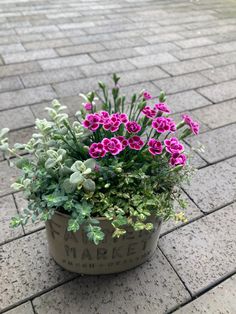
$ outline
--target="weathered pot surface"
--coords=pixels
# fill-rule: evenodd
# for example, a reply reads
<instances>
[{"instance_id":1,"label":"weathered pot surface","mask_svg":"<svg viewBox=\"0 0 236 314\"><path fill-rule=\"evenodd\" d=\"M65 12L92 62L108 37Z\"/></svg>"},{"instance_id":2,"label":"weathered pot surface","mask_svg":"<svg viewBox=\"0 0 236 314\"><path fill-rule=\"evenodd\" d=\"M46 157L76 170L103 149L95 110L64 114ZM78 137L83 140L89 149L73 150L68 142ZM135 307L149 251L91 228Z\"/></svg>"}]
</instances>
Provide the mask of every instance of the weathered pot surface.
<instances>
[{"instance_id":1,"label":"weathered pot surface","mask_svg":"<svg viewBox=\"0 0 236 314\"><path fill-rule=\"evenodd\" d=\"M114 230L110 222L104 218L98 218L103 231L105 232L105 237L103 241L97 245L88 240L87 236L84 232L80 230L75 233L67 231L67 227L69 216L57 212L50 220L46 222L46 229L50 253L56 262L65 269L73 272L90 275L116 273L124 271L135 267L145 262L152 256L155 251L160 233L162 220L154 217L150 220L154 225L153 231L135 231L130 227L126 227L127 233L118 239L111 236Z\"/></svg>"}]
</instances>

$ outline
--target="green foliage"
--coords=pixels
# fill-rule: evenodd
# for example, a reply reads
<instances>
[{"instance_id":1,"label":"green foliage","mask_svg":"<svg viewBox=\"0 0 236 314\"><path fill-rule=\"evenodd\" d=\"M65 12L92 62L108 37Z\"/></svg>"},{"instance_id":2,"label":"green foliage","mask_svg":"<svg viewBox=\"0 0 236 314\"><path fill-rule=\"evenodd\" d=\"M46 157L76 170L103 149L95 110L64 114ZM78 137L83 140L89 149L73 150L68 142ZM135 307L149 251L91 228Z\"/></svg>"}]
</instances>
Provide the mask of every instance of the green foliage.
<instances>
[{"instance_id":1,"label":"green foliage","mask_svg":"<svg viewBox=\"0 0 236 314\"><path fill-rule=\"evenodd\" d=\"M100 243L99 242L103 240L104 238L104 234L99 226L94 226L90 224L85 228L85 229L87 233L87 235L89 239L89 240L93 241L96 245Z\"/></svg>"},{"instance_id":2,"label":"green foliage","mask_svg":"<svg viewBox=\"0 0 236 314\"><path fill-rule=\"evenodd\" d=\"M104 217L108 219L114 228L113 237L119 237L125 234L127 227L137 230L150 230L154 227L149 220L151 216L158 216L165 220L172 218L185 221L181 213L175 215L173 208L173 202L175 198L184 206L175 190L182 182L188 178L189 168L178 167L170 168L166 154L154 158L144 149L138 153L134 151L123 152L118 156L111 156L98 160L90 158L87 148L94 142L98 142L104 137L110 137L109 133L103 130L99 135L84 128L80 120L85 118L85 113L83 109L76 113L77 121L71 123L64 111L67 108L54 99L51 107L47 108L49 119L36 119L36 131L26 144L16 144L11 148L8 143L7 135L10 129L5 128L0 131L0 148L8 159L14 156L15 166L21 170L21 175L12 186L17 190L22 190L28 201L28 207L19 215L12 218L11 223L12 228L27 223L30 219L33 223L38 219L45 221L52 218L56 211L69 215L68 231L75 232L82 228L86 231L88 238L96 244L104 239L104 234L99 225L99 217ZM105 84L99 81L99 85L103 99L101 107L111 113L124 111L126 98L120 94L119 83L119 76L113 75L114 86L111 92L112 100L109 99L109 93ZM147 104L141 93L132 95L129 105L129 118L133 121L136 117L139 122L148 129L150 125L146 117L138 118L142 109ZM81 95L86 102L93 104L93 112L96 112L96 93L92 92L87 95ZM166 95L162 92L159 98L161 102L165 101ZM116 135L121 135L125 132L123 126ZM22 152L32 155L21 156ZM183 137L190 131L186 130ZM145 134L143 130L139 135Z\"/></svg>"}]
</instances>

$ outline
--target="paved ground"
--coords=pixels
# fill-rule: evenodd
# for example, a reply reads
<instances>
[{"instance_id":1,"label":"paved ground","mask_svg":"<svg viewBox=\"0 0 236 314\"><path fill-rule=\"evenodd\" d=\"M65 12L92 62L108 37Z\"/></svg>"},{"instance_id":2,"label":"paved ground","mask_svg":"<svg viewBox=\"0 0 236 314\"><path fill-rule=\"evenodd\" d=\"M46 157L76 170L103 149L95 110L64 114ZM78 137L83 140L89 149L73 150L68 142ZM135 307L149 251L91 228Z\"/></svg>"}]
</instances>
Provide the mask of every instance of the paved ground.
<instances>
[{"instance_id":1,"label":"paved ground","mask_svg":"<svg viewBox=\"0 0 236 314\"><path fill-rule=\"evenodd\" d=\"M236 202L236 94L236 2L232 0L118 0L0 0L0 128L8 126L12 129L11 139L17 141L26 140L31 134L35 116L44 117L44 106L55 97L68 106L71 116L79 107L80 101L78 94L94 88L96 81L109 78L109 74L115 71L121 74L125 92L146 88L156 96L161 88L168 92L170 105L176 113L188 111L202 123L202 134L197 139L206 146L206 154L195 155L194 162L199 169L191 186L184 189L189 203L189 223L185 226L165 225L163 232L155 257L148 263L132 271L114 276L92 277L82 277L63 271L49 258L42 224L11 231L5 218L25 206L21 194L12 194L9 184L17 172L7 167L7 163L0 155L0 204L1 208L0 249L0 312L9 310L7 314L41 314L138 313L142 314L157 313L212 313L236 313L236 267ZM195 138L188 143L196 144Z\"/></svg>"}]
</instances>

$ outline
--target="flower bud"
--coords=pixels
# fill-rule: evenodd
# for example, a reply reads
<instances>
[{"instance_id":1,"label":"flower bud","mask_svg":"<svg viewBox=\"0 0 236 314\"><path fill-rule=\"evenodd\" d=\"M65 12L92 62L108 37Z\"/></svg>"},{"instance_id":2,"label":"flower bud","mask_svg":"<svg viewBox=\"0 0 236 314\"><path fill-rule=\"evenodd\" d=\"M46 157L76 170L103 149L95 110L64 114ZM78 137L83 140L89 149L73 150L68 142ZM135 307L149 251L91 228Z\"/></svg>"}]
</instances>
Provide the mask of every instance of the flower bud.
<instances>
[{"instance_id":1,"label":"flower bud","mask_svg":"<svg viewBox=\"0 0 236 314\"><path fill-rule=\"evenodd\" d=\"M138 106L138 107L140 110L144 109L145 105L146 107L146 102L144 101L145 102L140 102Z\"/></svg>"},{"instance_id":2,"label":"flower bud","mask_svg":"<svg viewBox=\"0 0 236 314\"><path fill-rule=\"evenodd\" d=\"M93 107L92 103L87 102L89 103L84 103L83 105L85 110L87 111L91 111Z\"/></svg>"}]
</instances>

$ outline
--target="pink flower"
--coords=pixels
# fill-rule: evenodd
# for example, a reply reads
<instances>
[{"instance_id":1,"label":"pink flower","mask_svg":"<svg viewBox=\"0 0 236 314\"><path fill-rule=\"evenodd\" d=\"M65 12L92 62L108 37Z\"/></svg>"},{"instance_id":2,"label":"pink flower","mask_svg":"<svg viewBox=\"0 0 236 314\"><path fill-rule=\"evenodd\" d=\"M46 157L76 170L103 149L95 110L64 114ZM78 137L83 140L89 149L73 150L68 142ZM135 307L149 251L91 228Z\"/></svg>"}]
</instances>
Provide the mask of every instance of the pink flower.
<instances>
[{"instance_id":1,"label":"pink flower","mask_svg":"<svg viewBox=\"0 0 236 314\"><path fill-rule=\"evenodd\" d=\"M155 108L162 112L169 113L171 113L171 111L168 106L164 103L157 103L159 104L155 104Z\"/></svg>"},{"instance_id":2,"label":"pink flower","mask_svg":"<svg viewBox=\"0 0 236 314\"><path fill-rule=\"evenodd\" d=\"M163 150L161 142L153 138L152 138L148 141L149 151L152 155L157 155L162 153L162 148Z\"/></svg>"},{"instance_id":3,"label":"pink flower","mask_svg":"<svg viewBox=\"0 0 236 314\"><path fill-rule=\"evenodd\" d=\"M116 138L121 142L123 150L124 149L128 146L128 140L123 136L117 136Z\"/></svg>"},{"instance_id":4,"label":"pink flower","mask_svg":"<svg viewBox=\"0 0 236 314\"><path fill-rule=\"evenodd\" d=\"M179 142L177 138L173 137L174 138L164 140L164 141L166 148L167 151L172 154L177 153L179 154L180 153L184 151L184 146Z\"/></svg>"},{"instance_id":5,"label":"pink flower","mask_svg":"<svg viewBox=\"0 0 236 314\"><path fill-rule=\"evenodd\" d=\"M190 128L193 134L197 135L198 134L199 134L200 127L198 123L192 120L192 118L188 115L182 115L182 117L185 123L190 126Z\"/></svg>"},{"instance_id":6,"label":"pink flower","mask_svg":"<svg viewBox=\"0 0 236 314\"><path fill-rule=\"evenodd\" d=\"M116 155L120 153L120 150L121 152L123 148L121 143L118 139L113 137L114 138L108 139L109 138L104 138L102 141L102 143L106 152L110 152L112 155Z\"/></svg>"},{"instance_id":7,"label":"pink flower","mask_svg":"<svg viewBox=\"0 0 236 314\"><path fill-rule=\"evenodd\" d=\"M119 114L112 114L103 124L103 128L106 130L110 130L111 132L115 132L119 129L121 122L119 119Z\"/></svg>"},{"instance_id":8,"label":"pink flower","mask_svg":"<svg viewBox=\"0 0 236 314\"><path fill-rule=\"evenodd\" d=\"M128 143L130 148L135 150L139 150L143 147L144 143L139 136L134 136L128 139Z\"/></svg>"},{"instance_id":9,"label":"pink flower","mask_svg":"<svg viewBox=\"0 0 236 314\"><path fill-rule=\"evenodd\" d=\"M150 93L146 91L144 91L143 94L143 98L146 100L150 100L152 97Z\"/></svg>"},{"instance_id":10,"label":"pink flower","mask_svg":"<svg viewBox=\"0 0 236 314\"><path fill-rule=\"evenodd\" d=\"M107 121L109 120L110 116L108 112L106 111L100 111L98 114L100 118L100 123L103 124Z\"/></svg>"},{"instance_id":11,"label":"pink flower","mask_svg":"<svg viewBox=\"0 0 236 314\"><path fill-rule=\"evenodd\" d=\"M129 133L137 133L141 130L141 126L136 122L134 121L130 121L125 124L126 129L128 132Z\"/></svg>"},{"instance_id":12,"label":"pink flower","mask_svg":"<svg viewBox=\"0 0 236 314\"><path fill-rule=\"evenodd\" d=\"M123 113L122 113L120 114L119 115L119 120L123 123L127 123L128 122L128 118L127 114Z\"/></svg>"},{"instance_id":13,"label":"pink flower","mask_svg":"<svg viewBox=\"0 0 236 314\"><path fill-rule=\"evenodd\" d=\"M152 119L153 118L156 116L157 112L156 110L151 108L152 107L146 106L145 106L142 111L143 114L147 117Z\"/></svg>"},{"instance_id":14,"label":"pink flower","mask_svg":"<svg viewBox=\"0 0 236 314\"><path fill-rule=\"evenodd\" d=\"M182 165L183 167L186 163L187 159L186 155L177 153L175 153L171 156L170 161L170 165L173 166Z\"/></svg>"},{"instance_id":15,"label":"pink flower","mask_svg":"<svg viewBox=\"0 0 236 314\"><path fill-rule=\"evenodd\" d=\"M83 105L86 111L91 111L93 107L94 106L90 103L84 103Z\"/></svg>"},{"instance_id":16,"label":"pink flower","mask_svg":"<svg viewBox=\"0 0 236 314\"><path fill-rule=\"evenodd\" d=\"M168 122L169 120L170 130L171 132L175 132L176 130L176 125L173 119L171 118L167 118Z\"/></svg>"},{"instance_id":17,"label":"pink flower","mask_svg":"<svg viewBox=\"0 0 236 314\"><path fill-rule=\"evenodd\" d=\"M94 132L95 131L98 129L100 122L100 118L98 114L89 114L85 117L87 118L83 121L83 126Z\"/></svg>"},{"instance_id":18,"label":"pink flower","mask_svg":"<svg viewBox=\"0 0 236 314\"><path fill-rule=\"evenodd\" d=\"M163 133L167 131L174 132L176 131L176 126L173 120L174 119L163 117L159 117L155 119L154 119L152 123L152 127L159 133Z\"/></svg>"},{"instance_id":19,"label":"pink flower","mask_svg":"<svg viewBox=\"0 0 236 314\"><path fill-rule=\"evenodd\" d=\"M93 158L97 158L104 157L106 153L106 149L105 151L103 144L99 142L100 143L95 143L91 144L90 148L89 149L89 155Z\"/></svg>"}]
</instances>

